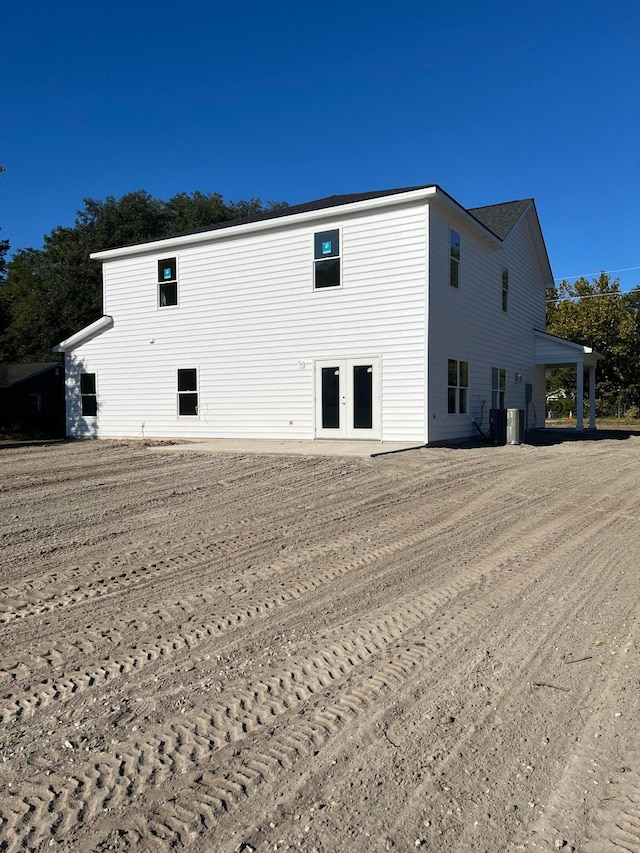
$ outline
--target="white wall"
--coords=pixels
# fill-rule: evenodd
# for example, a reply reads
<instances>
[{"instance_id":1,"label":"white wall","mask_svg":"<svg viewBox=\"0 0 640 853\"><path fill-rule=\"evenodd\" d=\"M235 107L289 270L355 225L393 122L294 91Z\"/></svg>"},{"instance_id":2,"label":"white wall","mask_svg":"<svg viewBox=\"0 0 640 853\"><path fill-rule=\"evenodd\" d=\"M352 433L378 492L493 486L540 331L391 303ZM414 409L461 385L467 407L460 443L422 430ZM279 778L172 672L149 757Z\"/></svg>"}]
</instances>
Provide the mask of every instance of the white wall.
<instances>
[{"instance_id":1,"label":"white wall","mask_svg":"<svg viewBox=\"0 0 640 853\"><path fill-rule=\"evenodd\" d=\"M540 426L544 425L544 370L536 369L534 328L545 329L545 289L527 218L520 221L500 247L496 248L479 236L477 229L442 206L432 205L430 211L429 361L428 370L429 394L428 441L433 442L461 438L477 434L470 420L483 418L482 429L488 433L488 411L491 407L491 367L505 368L507 377L506 408L525 408L525 389L527 382L534 385L534 403ZM447 362L449 358L469 362L469 411L467 415L448 415L447 410ZM449 226L454 227L461 235L460 281L458 290L449 284ZM502 267L509 269L508 312L502 310ZM529 408L529 425L533 426L533 407ZM516 383L516 374L522 374L522 382Z\"/></svg>"},{"instance_id":2,"label":"white wall","mask_svg":"<svg viewBox=\"0 0 640 853\"><path fill-rule=\"evenodd\" d=\"M305 225L276 220L271 231L235 238L232 229L216 232L212 241L173 251L169 240L161 251L104 262L105 312L114 318L114 327L67 355L69 434L111 436L246 437L311 439L314 435L314 359L380 357L382 366L382 440L425 440L425 377L426 218L424 201ZM313 233L341 227L342 288L313 291ZM157 308L157 259L178 256L179 307ZM177 417L177 368L194 368L199 370L199 417ZM78 374L96 372L99 413L97 420L79 416Z\"/></svg>"}]
</instances>

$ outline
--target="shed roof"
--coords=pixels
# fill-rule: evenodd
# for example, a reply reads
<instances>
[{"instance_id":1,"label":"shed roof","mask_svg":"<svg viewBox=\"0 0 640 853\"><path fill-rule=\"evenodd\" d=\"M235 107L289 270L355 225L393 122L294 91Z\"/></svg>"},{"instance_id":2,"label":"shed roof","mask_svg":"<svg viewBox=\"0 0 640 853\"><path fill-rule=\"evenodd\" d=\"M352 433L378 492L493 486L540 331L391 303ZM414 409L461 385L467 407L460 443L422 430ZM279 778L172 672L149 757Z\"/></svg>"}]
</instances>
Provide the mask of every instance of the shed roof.
<instances>
[{"instance_id":1,"label":"shed roof","mask_svg":"<svg viewBox=\"0 0 640 853\"><path fill-rule=\"evenodd\" d=\"M0 364L0 387L8 387L52 369L62 367L58 361L53 363L10 364Z\"/></svg>"}]
</instances>

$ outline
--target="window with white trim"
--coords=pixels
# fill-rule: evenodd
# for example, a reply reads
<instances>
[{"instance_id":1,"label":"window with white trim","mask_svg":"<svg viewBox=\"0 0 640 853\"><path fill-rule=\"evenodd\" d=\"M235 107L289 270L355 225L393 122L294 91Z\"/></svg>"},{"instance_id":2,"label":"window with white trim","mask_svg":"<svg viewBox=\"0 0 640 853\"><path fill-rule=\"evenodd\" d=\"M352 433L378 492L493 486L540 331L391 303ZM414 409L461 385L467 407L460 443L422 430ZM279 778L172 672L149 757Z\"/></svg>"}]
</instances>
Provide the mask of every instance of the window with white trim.
<instances>
[{"instance_id":1,"label":"window with white trim","mask_svg":"<svg viewBox=\"0 0 640 853\"><path fill-rule=\"evenodd\" d=\"M198 416L198 380L196 367L188 369L178 369L177 373L178 395L178 416Z\"/></svg>"},{"instance_id":2,"label":"window with white trim","mask_svg":"<svg viewBox=\"0 0 640 853\"><path fill-rule=\"evenodd\" d=\"M158 306L161 308L178 305L177 263L177 259L174 257L158 260Z\"/></svg>"},{"instance_id":3,"label":"window with white trim","mask_svg":"<svg viewBox=\"0 0 640 853\"><path fill-rule=\"evenodd\" d=\"M506 268L502 270L502 309L505 313L508 309L509 280L509 272Z\"/></svg>"},{"instance_id":4,"label":"window with white trim","mask_svg":"<svg viewBox=\"0 0 640 853\"><path fill-rule=\"evenodd\" d=\"M339 228L326 231L314 233L314 289L320 289L340 286L341 282L340 233Z\"/></svg>"},{"instance_id":5,"label":"window with white trim","mask_svg":"<svg viewBox=\"0 0 640 853\"><path fill-rule=\"evenodd\" d=\"M448 359L448 414L467 414L468 408L468 362L452 359Z\"/></svg>"},{"instance_id":6,"label":"window with white trim","mask_svg":"<svg viewBox=\"0 0 640 853\"><path fill-rule=\"evenodd\" d=\"M502 368L492 367L492 400L491 409L505 409L506 382L506 369Z\"/></svg>"},{"instance_id":7,"label":"window with white trim","mask_svg":"<svg viewBox=\"0 0 640 853\"><path fill-rule=\"evenodd\" d=\"M450 238L450 249L449 282L452 287L458 288L459 286L460 249L460 234L451 227L449 232Z\"/></svg>"},{"instance_id":8,"label":"window with white trim","mask_svg":"<svg viewBox=\"0 0 640 853\"><path fill-rule=\"evenodd\" d=\"M92 417L97 416L97 400L96 377L96 373L80 373L80 380L81 410L83 416Z\"/></svg>"}]
</instances>

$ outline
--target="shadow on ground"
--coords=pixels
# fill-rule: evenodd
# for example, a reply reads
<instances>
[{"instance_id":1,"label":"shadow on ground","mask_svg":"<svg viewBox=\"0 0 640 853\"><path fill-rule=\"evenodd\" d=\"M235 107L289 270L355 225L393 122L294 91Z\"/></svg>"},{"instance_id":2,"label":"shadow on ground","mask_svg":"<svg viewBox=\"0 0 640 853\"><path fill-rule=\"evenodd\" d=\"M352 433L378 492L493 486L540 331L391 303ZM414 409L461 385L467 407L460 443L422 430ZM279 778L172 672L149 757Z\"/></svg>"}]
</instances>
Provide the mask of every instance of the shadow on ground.
<instances>
[{"instance_id":1,"label":"shadow on ground","mask_svg":"<svg viewBox=\"0 0 640 853\"><path fill-rule=\"evenodd\" d=\"M554 428L532 431L526 435L526 443L535 446L549 446L571 441L580 441L627 440L632 437L640 437L640 428L602 428L592 431L579 431L574 428Z\"/></svg>"}]
</instances>

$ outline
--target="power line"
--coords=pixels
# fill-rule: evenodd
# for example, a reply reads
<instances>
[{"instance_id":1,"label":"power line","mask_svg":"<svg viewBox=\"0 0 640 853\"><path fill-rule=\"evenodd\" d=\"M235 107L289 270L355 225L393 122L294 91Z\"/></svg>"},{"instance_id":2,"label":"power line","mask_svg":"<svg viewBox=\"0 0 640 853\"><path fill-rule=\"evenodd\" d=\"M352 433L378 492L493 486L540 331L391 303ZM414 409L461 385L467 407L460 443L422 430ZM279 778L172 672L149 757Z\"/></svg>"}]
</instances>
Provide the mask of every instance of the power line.
<instances>
[{"instance_id":1,"label":"power line","mask_svg":"<svg viewBox=\"0 0 640 853\"><path fill-rule=\"evenodd\" d=\"M613 291L613 292L568 296L561 299L559 298L553 298L545 300L547 303L551 303L585 299L592 298L598 298L614 296L629 296L632 291Z\"/></svg>"},{"instance_id":2,"label":"power line","mask_svg":"<svg viewBox=\"0 0 640 853\"><path fill-rule=\"evenodd\" d=\"M625 268L613 270L605 271L607 270L602 270L598 272L571 276L563 276L554 278L554 281L570 280L574 280L580 278L584 278L593 276L597 276L604 272L609 275L614 273L638 270L640 269L640 266L634 266L636 267Z\"/></svg>"}]
</instances>

